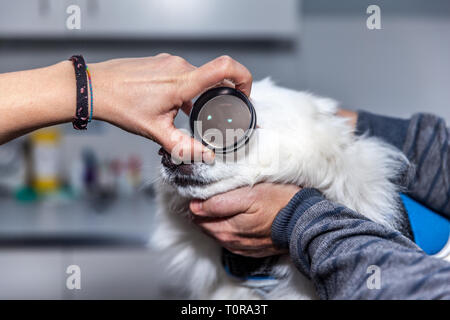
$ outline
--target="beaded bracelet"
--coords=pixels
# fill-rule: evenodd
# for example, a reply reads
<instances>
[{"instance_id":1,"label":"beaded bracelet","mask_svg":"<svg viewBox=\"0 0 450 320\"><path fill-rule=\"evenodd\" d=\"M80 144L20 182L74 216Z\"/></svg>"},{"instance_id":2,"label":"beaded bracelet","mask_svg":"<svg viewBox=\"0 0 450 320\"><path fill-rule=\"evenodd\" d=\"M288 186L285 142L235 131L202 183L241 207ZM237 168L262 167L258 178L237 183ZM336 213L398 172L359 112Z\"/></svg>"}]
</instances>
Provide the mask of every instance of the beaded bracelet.
<instances>
[{"instance_id":1,"label":"beaded bracelet","mask_svg":"<svg viewBox=\"0 0 450 320\"><path fill-rule=\"evenodd\" d=\"M88 77L89 86L90 92L90 112L88 121L89 123L92 121L93 113L93 88L92 84L91 75L88 67L86 64L86 70Z\"/></svg>"},{"instance_id":2,"label":"beaded bracelet","mask_svg":"<svg viewBox=\"0 0 450 320\"><path fill-rule=\"evenodd\" d=\"M77 92L76 99L76 107L75 118L72 122L74 129L79 130L86 130L89 116L87 83L86 68L85 60L82 55L73 55L69 60L73 62L74 67L75 71ZM91 95L92 98L92 92Z\"/></svg>"}]
</instances>

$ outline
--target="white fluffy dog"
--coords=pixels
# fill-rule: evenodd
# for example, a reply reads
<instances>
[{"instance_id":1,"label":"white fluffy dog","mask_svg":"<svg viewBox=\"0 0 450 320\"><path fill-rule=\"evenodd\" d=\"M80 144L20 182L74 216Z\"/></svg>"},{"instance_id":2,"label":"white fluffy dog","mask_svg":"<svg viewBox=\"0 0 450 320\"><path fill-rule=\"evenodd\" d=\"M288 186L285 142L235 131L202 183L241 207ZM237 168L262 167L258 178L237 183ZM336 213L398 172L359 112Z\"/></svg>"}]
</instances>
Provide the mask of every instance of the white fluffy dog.
<instances>
[{"instance_id":1,"label":"white fluffy dog","mask_svg":"<svg viewBox=\"0 0 450 320\"><path fill-rule=\"evenodd\" d=\"M319 189L327 198L343 204L377 222L409 234L409 223L399 201L399 187L396 183L408 162L400 151L376 138L363 136L356 136L346 120L335 115L337 104L333 100L279 87L267 79L253 84L251 99L257 114L258 127L241 155L234 161L226 161L217 157L213 165L202 163L175 165L163 161L161 172L163 179L159 192L160 208L155 222L156 228L152 242L169 260L167 272L171 274L183 290L189 292L192 298L215 299L250 299L254 298L287 299L314 299L312 284L291 263L288 256L282 256L271 267L271 277L264 280L235 278L226 272L221 261L222 250L216 242L202 233L190 220L189 201L193 198L205 199L238 187L264 182L288 183Z\"/></svg>"}]
</instances>

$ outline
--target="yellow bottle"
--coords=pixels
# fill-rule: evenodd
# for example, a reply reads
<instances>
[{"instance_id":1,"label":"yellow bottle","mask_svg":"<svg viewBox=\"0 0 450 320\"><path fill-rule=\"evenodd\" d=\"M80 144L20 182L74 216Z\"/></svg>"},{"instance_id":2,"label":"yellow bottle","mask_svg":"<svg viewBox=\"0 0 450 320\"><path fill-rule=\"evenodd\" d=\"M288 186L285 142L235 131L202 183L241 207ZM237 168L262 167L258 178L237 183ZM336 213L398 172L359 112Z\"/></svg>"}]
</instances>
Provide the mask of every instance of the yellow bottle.
<instances>
[{"instance_id":1,"label":"yellow bottle","mask_svg":"<svg viewBox=\"0 0 450 320\"><path fill-rule=\"evenodd\" d=\"M61 138L61 133L57 127L50 127L48 128L42 129L32 133L30 136L32 144L32 159L33 164L32 185L35 190L39 193L47 193L56 191L59 187L60 182L59 179L59 146Z\"/></svg>"}]
</instances>

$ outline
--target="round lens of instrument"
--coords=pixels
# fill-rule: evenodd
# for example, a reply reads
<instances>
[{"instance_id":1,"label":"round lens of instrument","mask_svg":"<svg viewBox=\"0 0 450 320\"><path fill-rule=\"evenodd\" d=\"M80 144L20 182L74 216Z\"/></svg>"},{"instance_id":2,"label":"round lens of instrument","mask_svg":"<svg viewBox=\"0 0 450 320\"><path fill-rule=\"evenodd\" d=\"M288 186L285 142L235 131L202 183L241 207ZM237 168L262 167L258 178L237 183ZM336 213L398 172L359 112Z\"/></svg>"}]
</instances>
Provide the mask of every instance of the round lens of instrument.
<instances>
[{"instance_id":1,"label":"round lens of instrument","mask_svg":"<svg viewBox=\"0 0 450 320\"><path fill-rule=\"evenodd\" d=\"M247 142L256 125L256 115L253 107L245 95L234 89L225 87L212 89L204 93L195 103L190 116L191 129L195 137L203 142L203 144L218 152L229 152L235 150Z\"/></svg>"}]
</instances>

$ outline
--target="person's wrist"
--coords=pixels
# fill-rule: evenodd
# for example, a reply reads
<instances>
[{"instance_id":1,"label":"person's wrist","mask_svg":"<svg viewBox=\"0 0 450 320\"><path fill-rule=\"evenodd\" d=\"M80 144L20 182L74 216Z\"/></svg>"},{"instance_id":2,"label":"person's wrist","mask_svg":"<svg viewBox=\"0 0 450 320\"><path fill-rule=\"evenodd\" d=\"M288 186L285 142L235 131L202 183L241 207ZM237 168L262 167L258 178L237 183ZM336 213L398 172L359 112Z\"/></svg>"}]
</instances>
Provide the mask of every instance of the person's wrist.
<instances>
[{"instance_id":1,"label":"person's wrist","mask_svg":"<svg viewBox=\"0 0 450 320\"><path fill-rule=\"evenodd\" d=\"M279 211L272 224L271 233L272 241L277 248L284 249L288 248L291 234L294 227L300 215L313 205L320 199L322 199L322 194L317 189L309 188L305 188L297 192L291 199L288 204Z\"/></svg>"},{"instance_id":2,"label":"person's wrist","mask_svg":"<svg viewBox=\"0 0 450 320\"><path fill-rule=\"evenodd\" d=\"M104 61L99 63L88 64L91 76L92 81L94 104L93 115L93 119L105 121L113 123L118 116L115 115L117 110L114 109L113 97L114 89L114 75L108 74L107 70L104 66Z\"/></svg>"},{"instance_id":3,"label":"person's wrist","mask_svg":"<svg viewBox=\"0 0 450 320\"><path fill-rule=\"evenodd\" d=\"M48 77L53 79L55 87L56 85L62 90L53 90L53 94L58 95L52 99L57 103L58 108L52 108L52 113L57 122L70 122L74 119L76 110L76 85L75 72L73 62L66 60L58 63L52 66L48 67ZM88 65L91 75L93 87L93 97L91 97L89 92L89 113L91 109L91 99L94 98L95 104L94 103L93 118L95 119L108 121L108 117L111 113L109 103L105 97L109 95L104 91L108 89L104 79L106 78L103 74L102 67L98 68L97 63Z\"/></svg>"},{"instance_id":4,"label":"person's wrist","mask_svg":"<svg viewBox=\"0 0 450 320\"><path fill-rule=\"evenodd\" d=\"M42 104L48 107L40 111L46 121L41 125L48 125L72 121L75 113L76 99L76 84L75 75L72 62L68 61L63 61L48 67L44 77L47 77L47 87L52 89L48 89L48 98L42 98L42 101L47 101L49 102Z\"/></svg>"}]
</instances>

